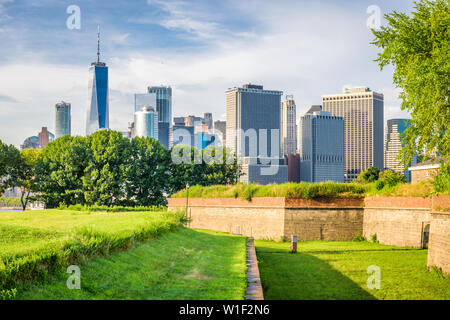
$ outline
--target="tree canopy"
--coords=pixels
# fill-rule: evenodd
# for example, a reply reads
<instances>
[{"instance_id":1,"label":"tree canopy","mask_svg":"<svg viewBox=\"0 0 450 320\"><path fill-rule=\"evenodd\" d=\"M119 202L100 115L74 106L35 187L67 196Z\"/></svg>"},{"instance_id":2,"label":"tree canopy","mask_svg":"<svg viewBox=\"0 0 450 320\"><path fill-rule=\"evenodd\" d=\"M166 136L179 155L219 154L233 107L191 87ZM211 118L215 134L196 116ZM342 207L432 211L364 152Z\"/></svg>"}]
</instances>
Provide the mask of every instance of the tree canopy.
<instances>
[{"instance_id":1,"label":"tree canopy","mask_svg":"<svg viewBox=\"0 0 450 320\"><path fill-rule=\"evenodd\" d=\"M437 152L447 157L450 149L450 134L448 127L450 120L450 107L449 102L450 80L450 6L448 0L422 0L415 3L414 10L411 15L394 11L390 14L386 15L387 25L378 30L372 30L375 37L373 43L382 50L378 55L377 61L381 69L388 65L394 66L393 82L401 90L402 110L407 110L411 115L410 125L402 136L404 148L400 157L408 164L414 155L423 155L427 158L434 158Z\"/></svg>"}]
</instances>

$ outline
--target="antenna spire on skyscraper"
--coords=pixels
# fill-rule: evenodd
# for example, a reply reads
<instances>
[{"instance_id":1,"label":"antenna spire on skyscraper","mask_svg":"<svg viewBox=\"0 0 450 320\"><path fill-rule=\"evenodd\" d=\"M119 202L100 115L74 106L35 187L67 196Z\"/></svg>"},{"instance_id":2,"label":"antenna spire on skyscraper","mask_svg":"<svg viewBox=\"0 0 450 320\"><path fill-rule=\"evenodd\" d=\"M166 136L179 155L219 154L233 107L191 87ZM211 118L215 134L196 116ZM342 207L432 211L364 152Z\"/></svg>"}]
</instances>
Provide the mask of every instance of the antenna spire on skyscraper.
<instances>
[{"instance_id":1,"label":"antenna spire on skyscraper","mask_svg":"<svg viewBox=\"0 0 450 320\"><path fill-rule=\"evenodd\" d=\"M98 56L97 62L99 65L100 61L100 27L98 24L98 43L97 58Z\"/></svg>"}]
</instances>

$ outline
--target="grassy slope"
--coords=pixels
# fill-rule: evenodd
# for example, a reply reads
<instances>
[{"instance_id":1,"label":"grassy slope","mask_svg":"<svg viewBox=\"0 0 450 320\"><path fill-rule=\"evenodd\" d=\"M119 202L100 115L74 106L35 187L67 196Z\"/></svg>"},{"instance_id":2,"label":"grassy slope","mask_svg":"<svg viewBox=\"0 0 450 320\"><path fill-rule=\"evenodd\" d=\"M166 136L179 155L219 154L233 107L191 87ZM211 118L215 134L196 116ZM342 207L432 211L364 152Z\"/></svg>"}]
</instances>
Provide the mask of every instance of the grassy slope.
<instances>
[{"instance_id":1,"label":"grassy slope","mask_svg":"<svg viewBox=\"0 0 450 320\"><path fill-rule=\"evenodd\" d=\"M35 285L24 288L19 288L18 299L25 299L244 299L246 285L245 238L231 236L220 232L198 231L184 228L179 231L170 233L140 245L130 250L95 259L81 266L81 290L70 290L66 288L67 274L59 274L54 276L45 284Z\"/></svg>"},{"instance_id":2,"label":"grassy slope","mask_svg":"<svg viewBox=\"0 0 450 320\"><path fill-rule=\"evenodd\" d=\"M445 278L435 271L428 272L426 268L427 250L408 249L363 242L319 242L315 241L299 243L299 254L288 254L290 244L259 240L255 243L258 257L265 298L270 299L446 299L450 299L450 277ZM366 283L369 276L366 270L369 265L378 265L381 269L381 290L368 290Z\"/></svg>"},{"instance_id":3,"label":"grassy slope","mask_svg":"<svg viewBox=\"0 0 450 320\"><path fill-rule=\"evenodd\" d=\"M168 218L169 214L165 212L156 212L106 213L98 212L94 213L73 211L49 210L43 210L41 211L11 212L2 212L0 215L0 233L1 237L0 248L0 260L13 256L31 254L35 254L40 251L47 251L61 248L64 242L76 236L77 232L86 230L100 233L110 236L121 237L146 228L156 227L167 223L176 224L178 219Z\"/></svg>"}]
</instances>

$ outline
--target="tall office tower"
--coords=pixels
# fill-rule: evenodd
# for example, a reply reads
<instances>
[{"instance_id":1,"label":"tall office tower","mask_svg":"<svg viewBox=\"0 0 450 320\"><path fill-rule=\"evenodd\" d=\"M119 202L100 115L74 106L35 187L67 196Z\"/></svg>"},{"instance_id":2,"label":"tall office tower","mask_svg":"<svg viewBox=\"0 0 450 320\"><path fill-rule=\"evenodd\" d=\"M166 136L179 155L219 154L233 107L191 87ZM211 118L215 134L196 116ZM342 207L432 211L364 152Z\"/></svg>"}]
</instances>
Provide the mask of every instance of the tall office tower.
<instances>
[{"instance_id":1,"label":"tall office tower","mask_svg":"<svg viewBox=\"0 0 450 320\"><path fill-rule=\"evenodd\" d=\"M152 93L156 94L156 109L159 118L159 122L166 122L170 124L172 117L172 88L164 86L152 86L148 88L148 93Z\"/></svg>"},{"instance_id":2,"label":"tall office tower","mask_svg":"<svg viewBox=\"0 0 450 320\"><path fill-rule=\"evenodd\" d=\"M156 108L157 102L156 93L145 93L141 94L137 93L138 94L134 94L134 98L135 102L134 103L135 109L134 107L134 112L140 111L145 106L150 106L154 108Z\"/></svg>"},{"instance_id":3,"label":"tall office tower","mask_svg":"<svg viewBox=\"0 0 450 320\"><path fill-rule=\"evenodd\" d=\"M224 147L225 145L226 147L226 121L222 121L218 120L214 122L214 130L216 135L219 135L219 131L222 136L222 140L220 145Z\"/></svg>"},{"instance_id":4,"label":"tall office tower","mask_svg":"<svg viewBox=\"0 0 450 320\"><path fill-rule=\"evenodd\" d=\"M130 139L134 138L135 134L134 122L129 122L128 125L127 135L129 139Z\"/></svg>"},{"instance_id":5,"label":"tall office tower","mask_svg":"<svg viewBox=\"0 0 450 320\"><path fill-rule=\"evenodd\" d=\"M61 103L57 103L55 106L55 137L57 138L61 137L65 135L71 135L71 104L63 101Z\"/></svg>"},{"instance_id":6,"label":"tall office tower","mask_svg":"<svg viewBox=\"0 0 450 320\"><path fill-rule=\"evenodd\" d=\"M139 111L135 112L134 118L135 130L135 137L150 137L158 140L158 114L153 108L149 106L145 106Z\"/></svg>"},{"instance_id":7,"label":"tall office tower","mask_svg":"<svg viewBox=\"0 0 450 320\"><path fill-rule=\"evenodd\" d=\"M383 94L372 91L367 87L347 88L343 89L343 93L326 95L322 97L323 111L328 111L334 116L339 116L344 118L345 126L345 182L350 182L356 178L364 170L371 167L384 168L383 143L384 119L384 99Z\"/></svg>"},{"instance_id":8,"label":"tall office tower","mask_svg":"<svg viewBox=\"0 0 450 320\"><path fill-rule=\"evenodd\" d=\"M282 102L281 107L281 148L283 155L295 154L297 149L296 121L296 106L292 95L287 95L286 100Z\"/></svg>"},{"instance_id":9,"label":"tall office tower","mask_svg":"<svg viewBox=\"0 0 450 320\"><path fill-rule=\"evenodd\" d=\"M169 147L170 141L170 124L166 122L158 122L158 140L167 150Z\"/></svg>"},{"instance_id":10,"label":"tall office tower","mask_svg":"<svg viewBox=\"0 0 450 320\"><path fill-rule=\"evenodd\" d=\"M206 125L207 125L209 130L213 129L213 118L212 113L204 113L204 121Z\"/></svg>"},{"instance_id":11,"label":"tall office tower","mask_svg":"<svg viewBox=\"0 0 450 320\"><path fill-rule=\"evenodd\" d=\"M410 172L408 169L409 165L417 163L417 159L414 157L411 164L407 165L396 158L401 153L402 147L401 134L409 127L408 119L388 119L387 122L387 126L385 135L384 154L384 162L385 168L394 171L404 174L407 178L407 181L411 181Z\"/></svg>"},{"instance_id":12,"label":"tall office tower","mask_svg":"<svg viewBox=\"0 0 450 320\"><path fill-rule=\"evenodd\" d=\"M48 131L47 127L42 127L41 133L40 131L38 134L38 140L40 148L45 148L48 143L49 142L53 141L55 136L50 132Z\"/></svg>"},{"instance_id":13,"label":"tall office tower","mask_svg":"<svg viewBox=\"0 0 450 320\"><path fill-rule=\"evenodd\" d=\"M302 149L300 155L300 180L308 182L320 182L327 181L344 182L345 159L344 144L344 119L341 117L332 116L330 112L318 111L313 111L312 114L307 114L301 118L302 142Z\"/></svg>"},{"instance_id":14,"label":"tall office tower","mask_svg":"<svg viewBox=\"0 0 450 320\"><path fill-rule=\"evenodd\" d=\"M280 111L282 91L264 90L262 85L256 85L248 84L240 88L231 88L226 91L226 126L227 146L239 156L246 157L274 157L281 158L280 149L280 140L279 136L280 132ZM241 134L253 129L255 141L249 141L250 132L244 138ZM271 136L276 136L278 133L278 146L273 145L277 150L271 148L272 141ZM267 130L267 135L261 136L260 130ZM256 149L256 156L249 151L254 148ZM260 149L262 145L264 149Z\"/></svg>"},{"instance_id":15,"label":"tall office tower","mask_svg":"<svg viewBox=\"0 0 450 320\"><path fill-rule=\"evenodd\" d=\"M256 85L248 84L240 88L231 88L226 91L226 110L227 115L226 126L226 145L231 151L235 153L243 164L242 169L244 174L239 181L246 183L257 183L261 184L280 183L287 182L288 176L288 167L283 164L284 160L280 152L280 120L281 98L283 91L264 90L262 85Z\"/></svg>"},{"instance_id":16,"label":"tall office tower","mask_svg":"<svg viewBox=\"0 0 450 320\"><path fill-rule=\"evenodd\" d=\"M97 61L92 63L89 72L89 96L87 112L86 131L86 135L89 135L100 129L109 129L109 103L108 80L108 68L104 62L100 62L100 28L98 28L98 40Z\"/></svg>"}]
</instances>

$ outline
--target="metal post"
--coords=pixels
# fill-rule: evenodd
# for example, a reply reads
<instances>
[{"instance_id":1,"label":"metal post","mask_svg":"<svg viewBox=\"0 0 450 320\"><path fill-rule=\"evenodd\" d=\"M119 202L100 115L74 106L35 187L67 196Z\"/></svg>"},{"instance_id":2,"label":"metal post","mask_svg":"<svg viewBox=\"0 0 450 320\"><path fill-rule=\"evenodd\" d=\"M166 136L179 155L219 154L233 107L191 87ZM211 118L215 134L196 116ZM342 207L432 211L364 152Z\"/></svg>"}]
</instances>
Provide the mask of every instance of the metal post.
<instances>
[{"instance_id":1,"label":"metal post","mask_svg":"<svg viewBox=\"0 0 450 320\"><path fill-rule=\"evenodd\" d=\"M291 253L296 253L297 251L297 235L292 235L291 240Z\"/></svg>"},{"instance_id":2,"label":"metal post","mask_svg":"<svg viewBox=\"0 0 450 320\"><path fill-rule=\"evenodd\" d=\"M188 217L188 205L189 189L189 184L186 184L187 195L186 200L186 207L185 216L187 220Z\"/></svg>"}]
</instances>

